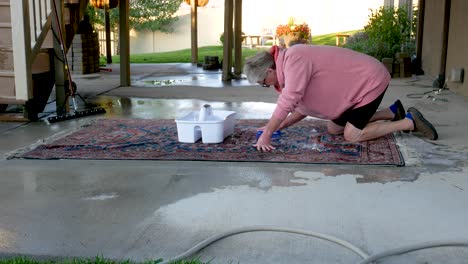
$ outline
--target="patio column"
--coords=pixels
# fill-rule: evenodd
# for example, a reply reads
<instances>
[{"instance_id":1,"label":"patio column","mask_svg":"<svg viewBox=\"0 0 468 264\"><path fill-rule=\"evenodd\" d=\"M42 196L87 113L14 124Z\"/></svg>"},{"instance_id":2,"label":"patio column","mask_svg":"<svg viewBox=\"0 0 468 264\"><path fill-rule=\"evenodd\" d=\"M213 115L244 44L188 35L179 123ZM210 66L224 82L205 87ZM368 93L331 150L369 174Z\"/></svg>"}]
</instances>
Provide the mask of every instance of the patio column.
<instances>
[{"instance_id":1,"label":"patio column","mask_svg":"<svg viewBox=\"0 0 468 264\"><path fill-rule=\"evenodd\" d=\"M222 81L228 81L232 79L232 57L233 35L233 0L225 0L224 13L224 34L223 57L223 66Z\"/></svg>"},{"instance_id":2,"label":"patio column","mask_svg":"<svg viewBox=\"0 0 468 264\"><path fill-rule=\"evenodd\" d=\"M129 25L129 0L120 0L119 3L120 20L119 23L119 34L120 56L120 86L131 86L130 75L130 48Z\"/></svg>"},{"instance_id":3,"label":"patio column","mask_svg":"<svg viewBox=\"0 0 468 264\"><path fill-rule=\"evenodd\" d=\"M197 12L198 1L196 0L192 0L190 1L191 5L191 56L192 62L193 64L197 64L198 60L198 33Z\"/></svg>"},{"instance_id":4,"label":"patio column","mask_svg":"<svg viewBox=\"0 0 468 264\"><path fill-rule=\"evenodd\" d=\"M240 76L242 72L242 0L233 0L235 1L234 12L234 72L235 78L240 78Z\"/></svg>"}]
</instances>

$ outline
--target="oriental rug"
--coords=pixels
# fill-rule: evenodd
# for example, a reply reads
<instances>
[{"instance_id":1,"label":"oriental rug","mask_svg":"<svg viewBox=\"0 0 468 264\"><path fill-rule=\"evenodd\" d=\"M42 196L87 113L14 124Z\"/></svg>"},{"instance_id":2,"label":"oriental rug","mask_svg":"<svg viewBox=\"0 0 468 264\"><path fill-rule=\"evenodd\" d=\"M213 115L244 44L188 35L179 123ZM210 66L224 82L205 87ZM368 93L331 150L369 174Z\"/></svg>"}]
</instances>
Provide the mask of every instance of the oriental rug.
<instances>
[{"instance_id":1,"label":"oriental rug","mask_svg":"<svg viewBox=\"0 0 468 264\"><path fill-rule=\"evenodd\" d=\"M329 135L326 131L326 122L322 120L306 119L282 131L280 138L272 141L276 149L270 152L259 152L253 145L256 141L257 128L265 125L268 120L237 120L234 129L234 134L227 137L222 143L212 144L203 144L200 139L197 143L178 143L176 123L172 120L122 119L97 119L76 131L53 141L38 145L35 149L16 156L16 158L41 159L83 159L106 160L171 160L257 162L294 163L340 164L387 165L404 166L404 161L392 134L370 141L359 143L353 143L345 142L342 136Z\"/></svg>"}]
</instances>

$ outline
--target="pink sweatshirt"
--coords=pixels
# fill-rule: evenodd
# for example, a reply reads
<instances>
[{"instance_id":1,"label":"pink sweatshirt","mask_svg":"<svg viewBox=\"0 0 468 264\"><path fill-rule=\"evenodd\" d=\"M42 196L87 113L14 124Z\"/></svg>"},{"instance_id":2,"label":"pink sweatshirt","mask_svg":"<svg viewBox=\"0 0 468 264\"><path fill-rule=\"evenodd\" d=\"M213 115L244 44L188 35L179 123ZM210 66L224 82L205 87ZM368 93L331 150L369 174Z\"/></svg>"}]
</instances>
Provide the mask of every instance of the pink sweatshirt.
<instances>
[{"instance_id":1,"label":"pink sweatshirt","mask_svg":"<svg viewBox=\"0 0 468 264\"><path fill-rule=\"evenodd\" d=\"M391 77L384 65L373 57L344 48L331 46L295 45L287 49L280 49L276 61L276 69L279 85L282 89L273 116L281 120L285 119L287 115L295 110L304 115L327 119L336 119L345 111L350 108L356 108L366 105L378 97L388 86Z\"/></svg>"}]
</instances>

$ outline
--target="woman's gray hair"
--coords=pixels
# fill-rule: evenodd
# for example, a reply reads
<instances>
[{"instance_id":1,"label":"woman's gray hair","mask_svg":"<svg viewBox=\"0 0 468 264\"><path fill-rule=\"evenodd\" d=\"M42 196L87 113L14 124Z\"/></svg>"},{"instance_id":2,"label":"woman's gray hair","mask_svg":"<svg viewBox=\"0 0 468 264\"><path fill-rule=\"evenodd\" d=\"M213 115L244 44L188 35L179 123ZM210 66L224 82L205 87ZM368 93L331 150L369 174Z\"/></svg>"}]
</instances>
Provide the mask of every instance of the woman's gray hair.
<instances>
[{"instance_id":1,"label":"woman's gray hair","mask_svg":"<svg viewBox=\"0 0 468 264\"><path fill-rule=\"evenodd\" d=\"M267 69L272 68L275 64L273 56L268 52L264 51L257 54L251 57L246 58L244 66L243 71L247 78L250 83L257 83L263 81L267 75Z\"/></svg>"}]
</instances>

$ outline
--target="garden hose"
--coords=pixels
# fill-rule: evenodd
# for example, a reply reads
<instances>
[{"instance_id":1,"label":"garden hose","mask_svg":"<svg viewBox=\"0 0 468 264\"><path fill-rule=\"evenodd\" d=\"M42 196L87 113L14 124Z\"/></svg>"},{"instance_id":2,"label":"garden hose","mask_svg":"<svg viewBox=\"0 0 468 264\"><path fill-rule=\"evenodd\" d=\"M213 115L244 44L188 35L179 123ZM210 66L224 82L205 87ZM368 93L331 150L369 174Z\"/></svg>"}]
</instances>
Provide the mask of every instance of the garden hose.
<instances>
[{"instance_id":1,"label":"garden hose","mask_svg":"<svg viewBox=\"0 0 468 264\"><path fill-rule=\"evenodd\" d=\"M332 236L304 230L273 226L254 226L250 227L245 227L234 229L216 234L201 242L185 252L177 256L160 263L163 264L173 263L190 257L209 245L217 241L227 237L243 233L264 231L271 232L277 232L290 233L314 237L329 241L346 248L358 255L364 260L359 263L362 264L367 264L375 262L375 261L386 257L398 255L410 252L429 248L442 247L468 247L468 240L439 241L435 241L416 244L385 251L370 256L362 250L346 241Z\"/></svg>"}]
</instances>

